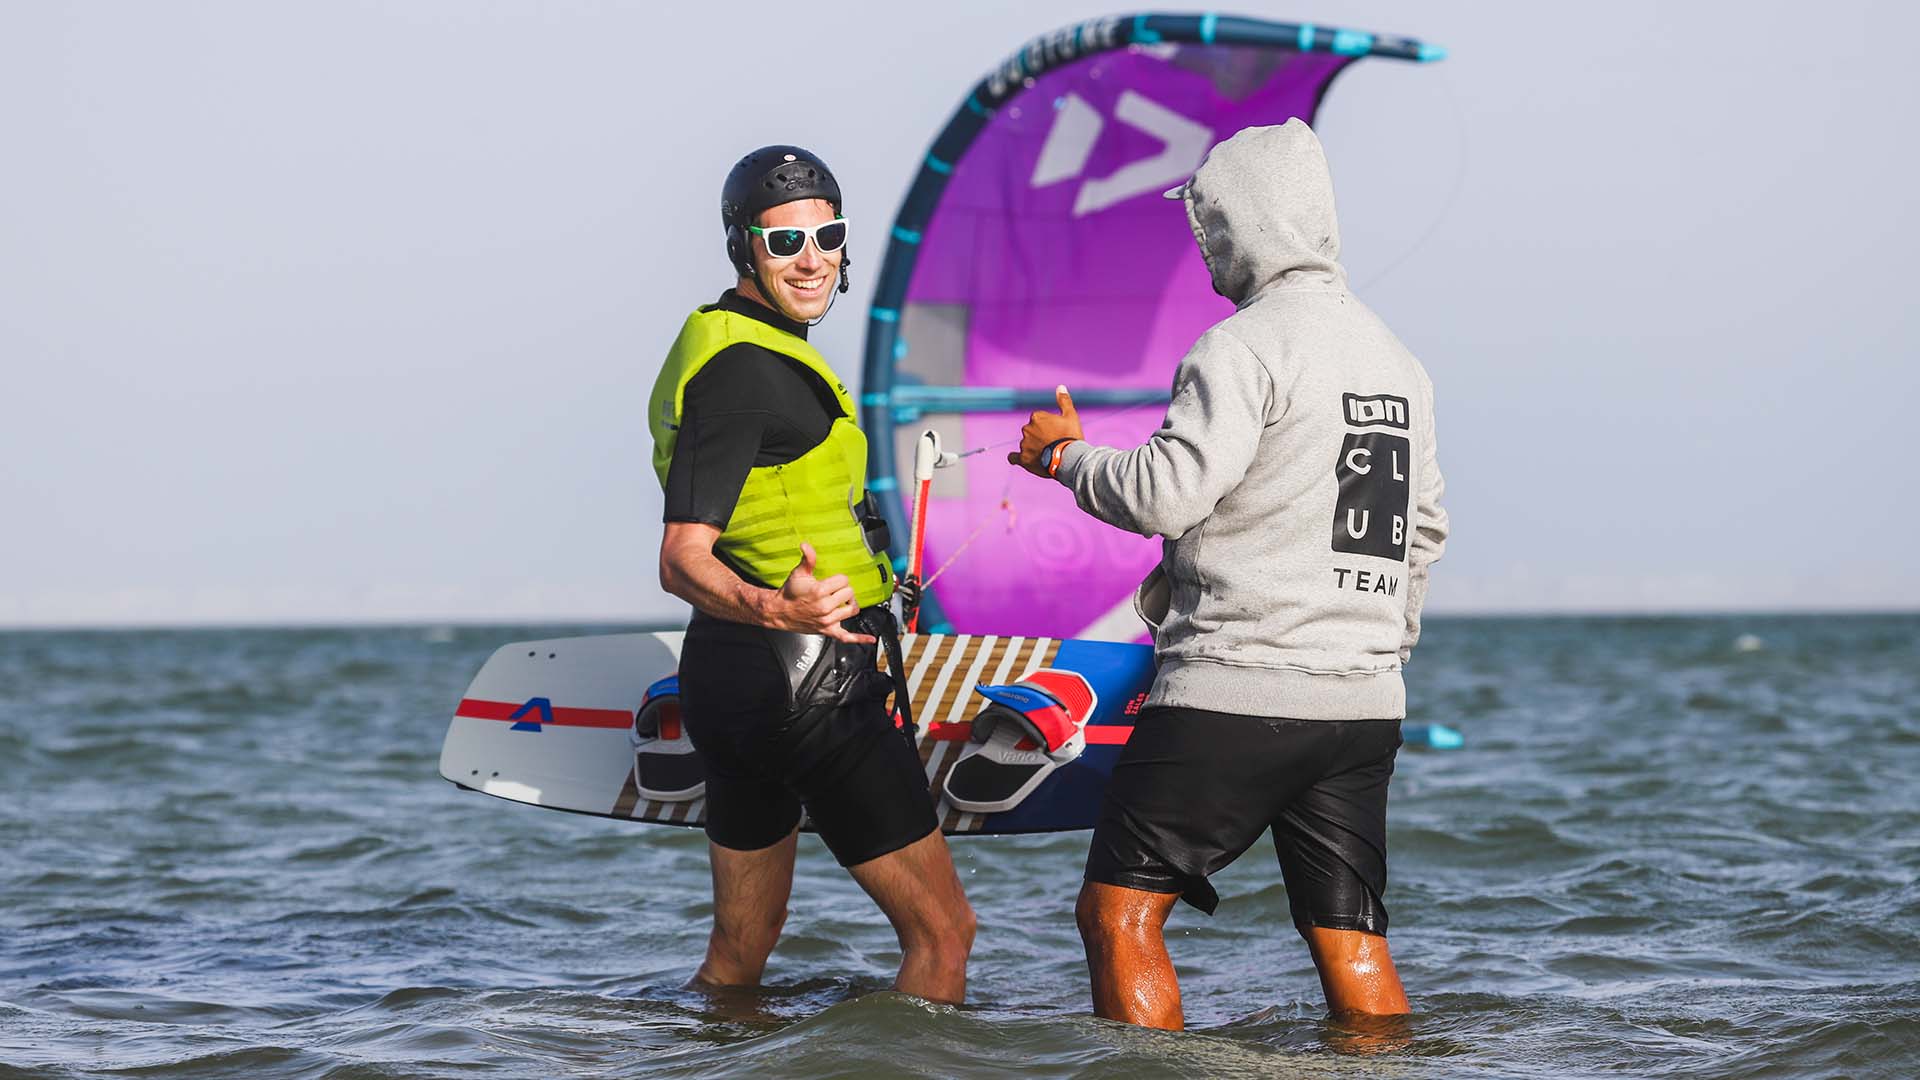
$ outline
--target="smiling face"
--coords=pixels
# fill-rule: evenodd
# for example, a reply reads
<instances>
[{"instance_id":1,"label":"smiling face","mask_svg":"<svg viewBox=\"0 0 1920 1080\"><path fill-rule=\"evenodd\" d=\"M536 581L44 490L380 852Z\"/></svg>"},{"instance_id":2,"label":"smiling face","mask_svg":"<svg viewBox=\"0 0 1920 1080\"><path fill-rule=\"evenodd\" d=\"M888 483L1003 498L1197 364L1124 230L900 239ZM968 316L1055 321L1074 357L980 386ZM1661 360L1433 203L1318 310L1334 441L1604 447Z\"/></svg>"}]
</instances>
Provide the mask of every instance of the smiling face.
<instances>
[{"instance_id":1,"label":"smiling face","mask_svg":"<svg viewBox=\"0 0 1920 1080\"><path fill-rule=\"evenodd\" d=\"M798 254L784 259L770 254L763 236L750 233L753 249L752 258L767 292L766 296L751 277L741 277L737 290L799 322L811 322L825 313L834 293L845 248L824 255L810 239ZM754 223L763 228L790 227L810 227L832 221L835 216L831 203L816 199L781 204L760 214Z\"/></svg>"}]
</instances>

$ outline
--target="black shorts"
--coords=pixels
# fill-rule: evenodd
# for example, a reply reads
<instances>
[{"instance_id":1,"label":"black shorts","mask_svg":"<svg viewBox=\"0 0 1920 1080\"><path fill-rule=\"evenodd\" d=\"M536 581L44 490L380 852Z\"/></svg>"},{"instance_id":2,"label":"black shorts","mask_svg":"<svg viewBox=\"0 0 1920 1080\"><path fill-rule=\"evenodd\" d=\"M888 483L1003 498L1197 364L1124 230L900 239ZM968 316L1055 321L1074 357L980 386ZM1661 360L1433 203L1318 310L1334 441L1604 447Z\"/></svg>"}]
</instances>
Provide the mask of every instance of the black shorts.
<instances>
[{"instance_id":1,"label":"black shorts","mask_svg":"<svg viewBox=\"0 0 1920 1080\"><path fill-rule=\"evenodd\" d=\"M770 644L757 628L696 617L683 646L679 674L683 723L706 768L706 833L714 844L736 850L760 850L783 840L800 821L802 809L842 866L856 865L895 851L929 834L939 825L920 755L893 724L880 700L868 699L837 707L813 707L794 715L788 707L788 682Z\"/></svg>"},{"instance_id":2,"label":"black shorts","mask_svg":"<svg viewBox=\"0 0 1920 1080\"><path fill-rule=\"evenodd\" d=\"M1211 915L1219 899L1206 877L1235 861L1269 826L1273 832L1293 919L1303 935L1309 926L1386 934L1388 917L1382 897L1386 883L1385 815L1389 780L1401 741L1399 720L1309 721L1242 716L1187 708L1157 707L1144 710L1116 765L1094 833L1085 876L1089 881L1165 894L1175 893Z\"/></svg>"}]
</instances>

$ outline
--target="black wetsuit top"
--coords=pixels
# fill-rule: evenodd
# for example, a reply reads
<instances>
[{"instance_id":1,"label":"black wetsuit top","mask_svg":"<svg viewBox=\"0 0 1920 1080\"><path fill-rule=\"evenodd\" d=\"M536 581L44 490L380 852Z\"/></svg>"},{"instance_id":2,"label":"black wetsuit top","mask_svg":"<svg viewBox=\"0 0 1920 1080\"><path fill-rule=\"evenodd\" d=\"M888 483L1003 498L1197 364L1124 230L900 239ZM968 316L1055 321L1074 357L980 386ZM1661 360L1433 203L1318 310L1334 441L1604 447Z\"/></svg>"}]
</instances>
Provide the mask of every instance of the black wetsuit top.
<instances>
[{"instance_id":1,"label":"black wetsuit top","mask_svg":"<svg viewBox=\"0 0 1920 1080\"><path fill-rule=\"evenodd\" d=\"M685 387L680 430L666 480L664 522L699 522L723 529L731 516L751 468L784 464L799 458L823 442L841 411L832 390L818 375L793 358L744 341L729 346L717 353ZM808 327L729 289L708 310L718 309L749 317L804 339Z\"/></svg>"},{"instance_id":2,"label":"black wetsuit top","mask_svg":"<svg viewBox=\"0 0 1920 1080\"><path fill-rule=\"evenodd\" d=\"M744 341L721 349L686 386L683 397L680 429L665 486L664 522L696 522L724 529L732 515L750 469L793 462L823 442L841 411L831 388L817 374L793 358ZM804 339L808 327L730 289L709 307L749 317ZM689 640L758 638L758 628L696 611L688 627ZM776 668L767 678L785 678ZM744 580L754 580L729 564ZM780 582L753 582L777 587Z\"/></svg>"}]
</instances>

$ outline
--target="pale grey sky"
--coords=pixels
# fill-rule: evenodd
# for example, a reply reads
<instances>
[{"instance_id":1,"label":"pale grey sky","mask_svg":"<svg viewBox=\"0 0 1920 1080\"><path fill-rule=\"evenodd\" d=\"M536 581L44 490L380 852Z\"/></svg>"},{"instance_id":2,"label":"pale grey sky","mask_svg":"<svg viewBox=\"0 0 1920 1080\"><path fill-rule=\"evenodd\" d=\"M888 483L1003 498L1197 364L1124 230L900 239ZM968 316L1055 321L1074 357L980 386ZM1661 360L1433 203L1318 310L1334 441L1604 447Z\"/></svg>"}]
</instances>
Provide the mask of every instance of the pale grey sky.
<instances>
[{"instance_id":1,"label":"pale grey sky","mask_svg":"<svg viewBox=\"0 0 1920 1080\"><path fill-rule=\"evenodd\" d=\"M848 193L855 259L868 270L924 146L978 76L1029 37L1114 8L1043 0L953 4L73 3L0 4L0 395L1 625L671 617L684 610L656 588L659 499L641 416L653 374L684 313L728 284L715 215L719 178L743 149L774 140L812 145L834 165ZM1920 15L1901 4L1435 4L1305 1L1236 12L1415 35L1452 50L1437 67L1367 61L1337 83L1318 124L1334 164L1353 279L1433 373L1455 540L1433 580L1436 611L1920 608L1920 571L1904 546L1920 531L1912 462L1920 318L1909 296L1919 242L1913 188ZM855 379L870 273L814 338L848 378Z\"/></svg>"}]
</instances>

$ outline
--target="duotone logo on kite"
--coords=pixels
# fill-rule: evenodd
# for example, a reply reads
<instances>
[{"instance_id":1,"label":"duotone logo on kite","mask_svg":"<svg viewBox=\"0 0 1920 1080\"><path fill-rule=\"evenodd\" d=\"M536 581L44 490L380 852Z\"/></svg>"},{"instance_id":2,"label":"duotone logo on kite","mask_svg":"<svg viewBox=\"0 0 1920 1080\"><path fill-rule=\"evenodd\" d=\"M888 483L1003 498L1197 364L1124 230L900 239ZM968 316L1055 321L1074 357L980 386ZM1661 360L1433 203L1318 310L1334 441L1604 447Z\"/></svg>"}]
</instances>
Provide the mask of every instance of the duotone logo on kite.
<instances>
[{"instance_id":1,"label":"duotone logo on kite","mask_svg":"<svg viewBox=\"0 0 1920 1080\"><path fill-rule=\"evenodd\" d=\"M1113 118L1162 142L1160 153L1122 165L1106 176L1086 179L1076 193L1072 214L1077 217L1100 211L1146 193L1158 193L1190 176L1214 141L1211 127L1182 115L1130 89L1122 91L1113 107ZM1107 121L1098 109L1079 95L1069 91L1055 102L1055 116L1030 179L1030 188L1042 188L1082 175Z\"/></svg>"},{"instance_id":2,"label":"duotone logo on kite","mask_svg":"<svg viewBox=\"0 0 1920 1080\"><path fill-rule=\"evenodd\" d=\"M1402 561L1405 557L1410 487L1408 479L1412 447L1407 437L1380 432L1349 432L1345 436L1335 470L1338 490L1332 533L1333 551ZM1361 395L1346 392L1342 399L1346 421L1352 426L1409 428L1408 399L1392 395Z\"/></svg>"}]
</instances>

